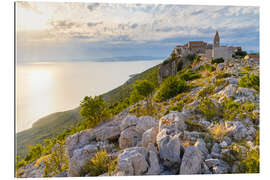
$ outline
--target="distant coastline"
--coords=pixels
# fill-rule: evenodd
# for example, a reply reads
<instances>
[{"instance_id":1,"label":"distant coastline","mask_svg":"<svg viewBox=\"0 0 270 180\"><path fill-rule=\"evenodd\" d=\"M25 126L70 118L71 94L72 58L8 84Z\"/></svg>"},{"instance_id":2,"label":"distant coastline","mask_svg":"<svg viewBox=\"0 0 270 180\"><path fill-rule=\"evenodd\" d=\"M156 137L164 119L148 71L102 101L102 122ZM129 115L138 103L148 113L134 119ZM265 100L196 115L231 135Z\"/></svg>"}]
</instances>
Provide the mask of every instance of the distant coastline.
<instances>
[{"instance_id":1,"label":"distant coastline","mask_svg":"<svg viewBox=\"0 0 270 180\"><path fill-rule=\"evenodd\" d=\"M128 57L122 56L118 56L120 57L109 57L91 58L92 59L85 58L81 58L75 59L77 58L71 59L63 59L51 60L47 59L39 60L17 60L16 62L17 64L32 63L41 63L58 62L120 62L137 61L152 61L164 59L168 58L164 56L162 57L144 56L126 56Z\"/></svg>"}]
</instances>

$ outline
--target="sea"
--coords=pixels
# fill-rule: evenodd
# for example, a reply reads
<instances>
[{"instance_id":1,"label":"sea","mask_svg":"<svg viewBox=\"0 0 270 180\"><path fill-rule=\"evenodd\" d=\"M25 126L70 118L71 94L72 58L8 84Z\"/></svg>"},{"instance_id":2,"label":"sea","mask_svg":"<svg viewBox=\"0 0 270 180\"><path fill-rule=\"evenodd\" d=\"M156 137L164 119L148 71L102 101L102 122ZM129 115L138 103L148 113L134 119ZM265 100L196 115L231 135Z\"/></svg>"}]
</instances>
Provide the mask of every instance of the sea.
<instances>
[{"instance_id":1,"label":"sea","mask_svg":"<svg viewBox=\"0 0 270 180\"><path fill-rule=\"evenodd\" d=\"M86 96L96 96L107 92L119 86L128 80L133 75L144 71L162 62L162 60L151 60L146 61L131 61L97 62L88 61L76 62L46 62L16 63L16 132L20 132L29 128L31 128L32 124L39 119L51 113L73 109L79 106L81 100Z\"/></svg>"}]
</instances>

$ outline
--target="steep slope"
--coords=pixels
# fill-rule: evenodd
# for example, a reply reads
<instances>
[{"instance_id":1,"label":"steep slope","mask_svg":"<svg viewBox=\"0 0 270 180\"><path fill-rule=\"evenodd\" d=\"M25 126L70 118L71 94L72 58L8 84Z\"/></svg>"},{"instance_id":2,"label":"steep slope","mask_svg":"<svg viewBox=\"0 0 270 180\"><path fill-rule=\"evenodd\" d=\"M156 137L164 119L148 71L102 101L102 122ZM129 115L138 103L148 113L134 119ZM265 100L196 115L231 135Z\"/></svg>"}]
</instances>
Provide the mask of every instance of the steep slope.
<instances>
[{"instance_id":1,"label":"steep slope","mask_svg":"<svg viewBox=\"0 0 270 180\"><path fill-rule=\"evenodd\" d=\"M68 129L73 127L82 121L79 111L80 111L79 107L72 110L61 112L54 113L40 119L36 122L33 125L30 129L17 133L17 156L23 157L27 154L29 145L34 145L40 143L42 143L44 139L54 137L64 132ZM147 79L154 83L156 85L158 84L157 79L158 65L134 76L122 85L117 88L112 90L108 92L103 95L104 99L109 103L112 104L128 97L132 89L132 85L136 80L140 80Z\"/></svg>"}]
</instances>

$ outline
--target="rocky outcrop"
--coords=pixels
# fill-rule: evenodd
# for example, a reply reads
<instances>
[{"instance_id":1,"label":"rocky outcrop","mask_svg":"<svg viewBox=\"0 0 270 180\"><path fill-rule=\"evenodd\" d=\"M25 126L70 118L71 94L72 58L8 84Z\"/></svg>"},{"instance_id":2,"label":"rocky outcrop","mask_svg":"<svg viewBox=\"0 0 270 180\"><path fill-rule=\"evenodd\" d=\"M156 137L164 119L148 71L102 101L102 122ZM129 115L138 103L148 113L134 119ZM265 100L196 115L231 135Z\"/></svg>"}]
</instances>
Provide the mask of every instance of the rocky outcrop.
<instances>
[{"instance_id":1,"label":"rocky outcrop","mask_svg":"<svg viewBox=\"0 0 270 180\"><path fill-rule=\"evenodd\" d=\"M198 148L193 146L190 146L186 148L185 151L182 161L180 169L180 174L197 174L201 173L201 166L203 161L203 157L202 153Z\"/></svg>"},{"instance_id":2,"label":"rocky outcrop","mask_svg":"<svg viewBox=\"0 0 270 180\"><path fill-rule=\"evenodd\" d=\"M138 145L142 142L142 137L144 132L151 128L156 127L158 123L159 122L150 116L143 116L138 118L135 116L127 116L123 121L120 126L121 132L119 140L119 145L121 149L126 149L124 148L132 147ZM144 145L147 146L146 138L146 134L144 137ZM150 132L153 133L155 132Z\"/></svg>"},{"instance_id":3,"label":"rocky outcrop","mask_svg":"<svg viewBox=\"0 0 270 180\"><path fill-rule=\"evenodd\" d=\"M146 149L141 147L131 147L133 148L128 148L124 150L124 152L119 155L118 162L118 167L119 171L123 172L125 176L126 175L141 175L147 172L147 170L149 166L146 160L148 156L148 153Z\"/></svg>"}]
</instances>

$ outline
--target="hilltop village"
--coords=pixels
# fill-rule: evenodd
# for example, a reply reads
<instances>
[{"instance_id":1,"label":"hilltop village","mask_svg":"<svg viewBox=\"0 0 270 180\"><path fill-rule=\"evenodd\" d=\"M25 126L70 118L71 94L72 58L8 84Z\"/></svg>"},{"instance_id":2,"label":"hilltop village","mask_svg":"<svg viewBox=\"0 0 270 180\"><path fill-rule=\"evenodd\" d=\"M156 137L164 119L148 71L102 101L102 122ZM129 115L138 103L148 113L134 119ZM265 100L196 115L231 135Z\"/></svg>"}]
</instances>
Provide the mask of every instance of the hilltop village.
<instances>
[{"instance_id":1,"label":"hilltop village","mask_svg":"<svg viewBox=\"0 0 270 180\"><path fill-rule=\"evenodd\" d=\"M58 128L64 123L72 118L79 117L82 123L78 125L73 125L67 130L50 139L45 139L43 144L38 144L32 147L24 159L17 162L17 177L46 177L113 176L152 175L210 174L247 173L259 173L260 162L259 151L259 137L260 111L259 107L260 95L259 66L259 56L243 52L241 47L227 46L220 46L220 39L217 31L212 44L201 41L190 41L184 45L179 45L174 48L168 58L158 65L132 77L126 83L102 96L94 97L87 97L83 100L91 103L89 107L81 102L81 109L70 111L70 115L58 113L59 120L54 116ZM49 127L41 127L38 136L48 137L50 133ZM86 115L90 111L90 121ZM28 136L22 136L25 140Z\"/></svg>"}]
</instances>

